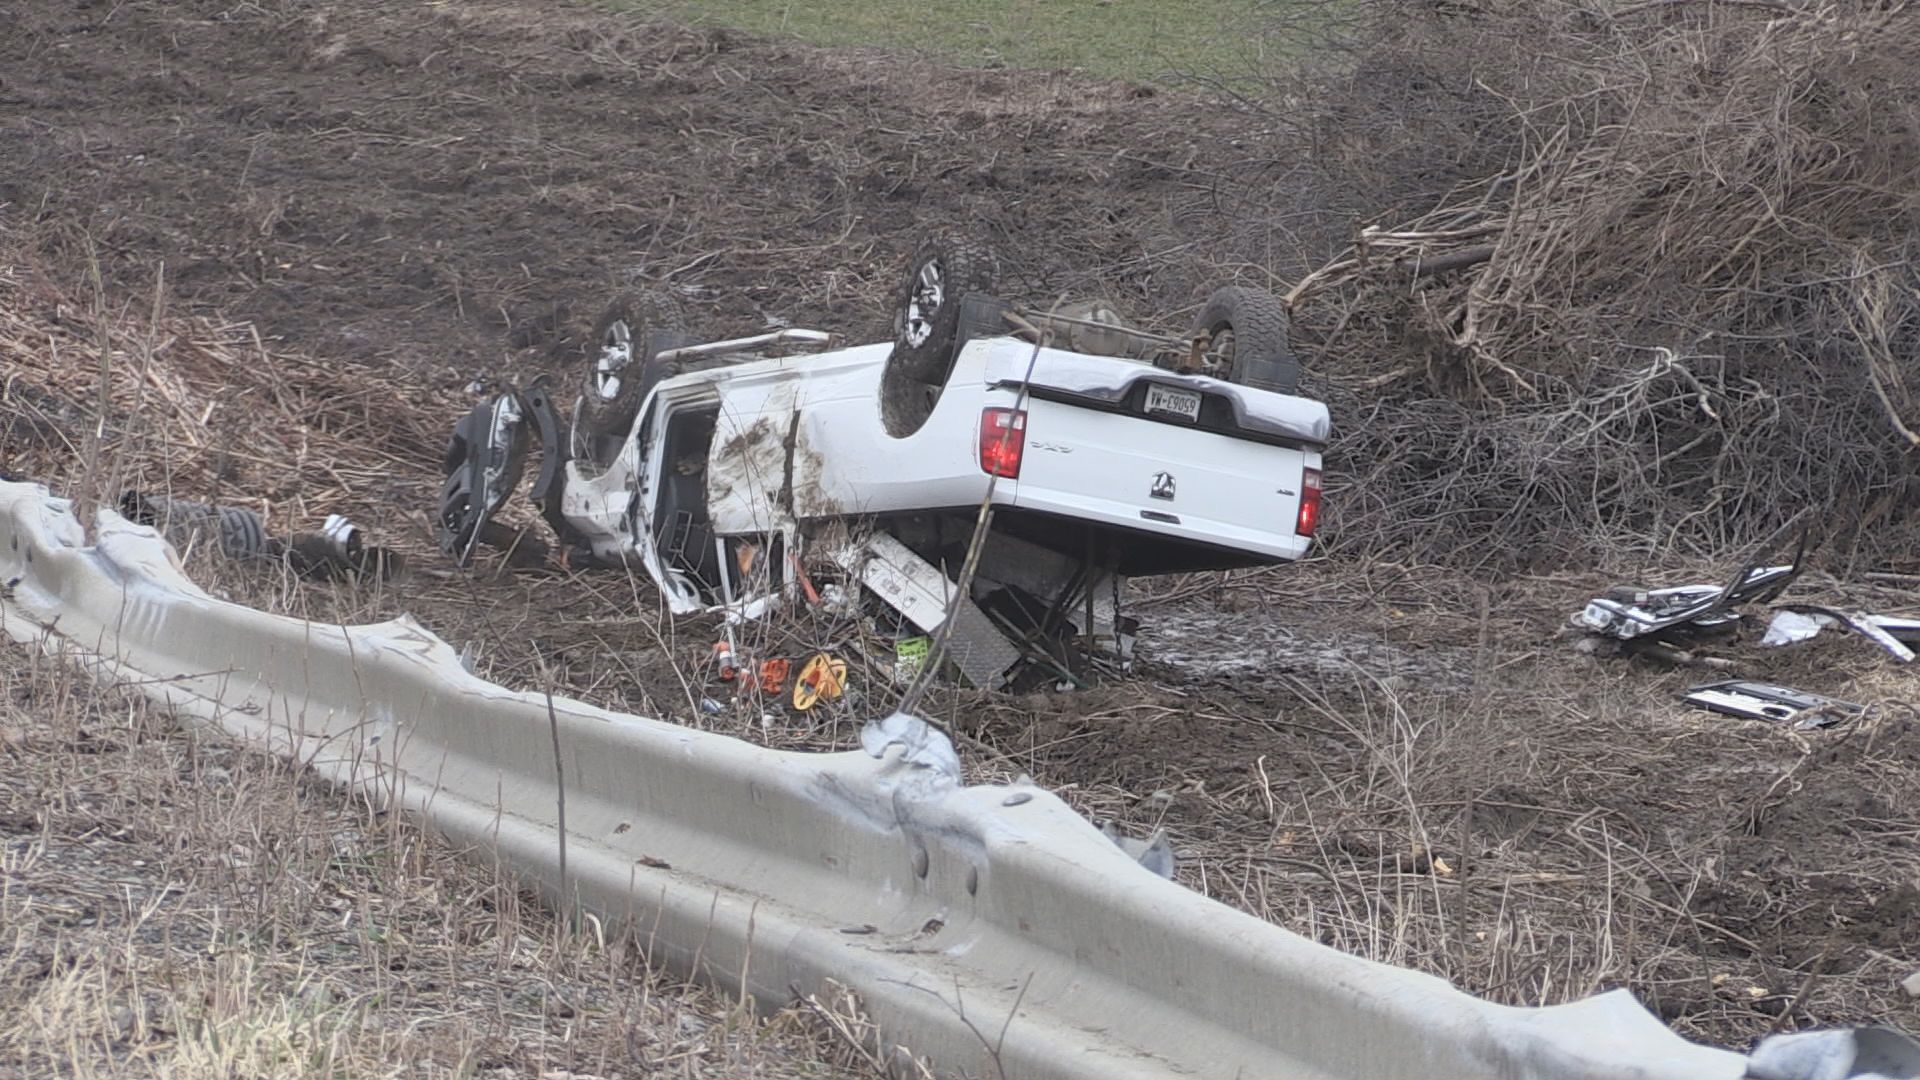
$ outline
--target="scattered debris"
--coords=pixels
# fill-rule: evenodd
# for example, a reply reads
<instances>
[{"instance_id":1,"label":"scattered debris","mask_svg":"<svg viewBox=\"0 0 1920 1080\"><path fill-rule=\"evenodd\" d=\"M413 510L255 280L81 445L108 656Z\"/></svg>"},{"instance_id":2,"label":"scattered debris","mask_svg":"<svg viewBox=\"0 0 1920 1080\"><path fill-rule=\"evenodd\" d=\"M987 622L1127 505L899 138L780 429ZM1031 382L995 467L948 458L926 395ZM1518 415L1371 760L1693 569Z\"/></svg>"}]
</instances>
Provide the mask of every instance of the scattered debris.
<instances>
[{"instance_id":1,"label":"scattered debris","mask_svg":"<svg viewBox=\"0 0 1920 1080\"><path fill-rule=\"evenodd\" d=\"M285 542L285 560L296 572L308 577L324 579L336 579L352 574L385 580L394 576L401 570L401 557L396 551L367 544L365 531L340 514L329 514L319 532L296 534Z\"/></svg>"},{"instance_id":2,"label":"scattered debris","mask_svg":"<svg viewBox=\"0 0 1920 1080\"><path fill-rule=\"evenodd\" d=\"M895 662L892 676L899 685L909 684L916 676L928 657L932 640L922 634L898 639L894 643Z\"/></svg>"},{"instance_id":3,"label":"scattered debris","mask_svg":"<svg viewBox=\"0 0 1920 1080\"><path fill-rule=\"evenodd\" d=\"M458 422L442 461L443 480L436 519L442 550L453 556L458 565L468 566L481 543L506 553L510 566L540 566L551 556L547 542L529 531L513 529L492 520L521 481L529 448L526 422L531 417L546 448L530 497L564 544L576 538L560 510L558 480L567 458L558 451L561 420L542 379L536 379L526 391L510 390L474 408Z\"/></svg>"},{"instance_id":4,"label":"scattered debris","mask_svg":"<svg viewBox=\"0 0 1920 1080\"><path fill-rule=\"evenodd\" d=\"M943 571L888 534L878 533L838 553L841 569L930 636L951 620L954 624L948 631L946 657L971 685L991 690L1003 685L1007 671L1023 658L1023 649L1001 632L974 601L954 594L954 585Z\"/></svg>"},{"instance_id":5,"label":"scattered debris","mask_svg":"<svg viewBox=\"0 0 1920 1080\"><path fill-rule=\"evenodd\" d=\"M1714 712L1751 719L1793 722L1795 728L1803 730L1828 727L1863 714L1864 706L1778 685L1744 680L1726 680L1691 688L1683 697L1687 702Z\"/></svg>"},{"instance_id":6,"label":"scattered debris","mask_svg":"<svg viewBox=\"0 0 1920 1080\"><path fill-rule=\"evenodd\" d=\"M1590 653L1610 650L1656 658L1684 667L1738 668L1736 661L1697 652L1699 643L1733 637L1742 618L1738 606L1775 600L1802 571L1810 542L1810 516L1804 511L1767 539L1755 558L1724 586L1704 584L1655 589L1619 586L1592 600L1569 621L1590 634L1576 646ZM1688 703L1718 713L1752 719L1790 722L1800 730L1825 728L1862 715L1864 706L1774 684L1733 679L1692 687L1682 696ZM1920 619L1845 610L1813 603L1776 604L1759 646L1773 648L1807 641L1838 625L1871 640L1901 663L1913 662L1920 639ZM1790 561L1766 565L1762 559L1789 536L1795 544Z\"/></svg>"},{"instance_id":7,"label":"scattered debris","mask_svg":"<svg viewBox=\"0 0 1920 1080\"><path fill-rule=\"evenodd\" d=\"M1761 547L1764 556L1788 529L1797 527L1797 546L1792 560L1785 565L1763 565L1757 560L1743 567L1725 586L1704 584L1649 590L1621 585L1590 601L1573 619L1574 624L1592 632L1628 641L1646 638L1672 646L1730 630L1741 616L1734 609L1744 604L1770 601L1779 595L1801 573L1810 538L1810 518L1801 515Z\"/></svg>"},{"instance_id":8,"label":"scattered debris","mask_svg":"<svg viewBox=\"0 0 1920 1080\"><path fill-rule=\"evenodd\" d=\"M1730 603L1725 587L1707 585L1694 585L1651 590L1644 590L1629 586L1616 587L1589 602L1575 617L1576 623L1594 632L1626 640L1647 636L1672 637L1698 635L1736 622L1740 615L1727 609Z\"/></svg>"},{"instance_id":9,"label":"scattered debris","mask_svg":"<svg viewBox=\"0 0 1920 1080\"><path fill-rule=\"evenodd\" d=\"M794 684L791 703L795 709L803 712L811 710L820 700L832 700L842 696L847 679L848 667L845 661L825 653L817 653L806 662Z\"/></svg>"},{"instance_id":10,"label":"scattered debris","mask_svg":"<svg viewBox=\"0 0 1920 1080\"><path fill-rule=\"evenodd\" d=\"M931 774L948 783L959 782L961 771L958 756L946 734L919 717L897 712L881 720L869 722L862 729L860 739L863 750L873 758L884 759L889 748L897 746L902 750L898 761L916 770L930 770Z\"/></svg>"},{"instance_id":11,"label":"scattered debris","mask_svg":"<svg viewBox=\"0 0 1920 1080\"><path fill-rule=\"evenodd\" d=\"M1916 656L1909 644L1920 643L1920 619L1851 612L1820 605L1797 603L1781 605L1761 642L1762 646L1780 646L1810 639L1828 627L1843 625L1869 639L1903 663L1912 662Z\"/></svg>"},{"instance_id":12,"label":"scattered debris","mask_svg":"<svg viewBox=\"0 0 1920 1080\"><path fill-rule=\"evenodd\" d=\"M385 580L393 578L405 568L398 552L366 543L365 531L340 514L330 514L319 531L297 534L285 539L268 537L259 515L245 507L220 506L129 490L121 495L120 510L129 520L158 529L179 552L186 553L211 543L224 558L236 561L279 561L304 578L337 579L352 575Z\"/></svg>"},{"instance_id":13,"label":"scattered debris","mask_svg":"<svg viewBox=\"0 0 1920 1080\"><path fill-rule=\"evenodd\" d=\"M211 542L225 559L242 559L264 557L268 550L263 522L255 512L244 507L218 506L164 496L150 496L131 490L122 494L120 512L130 521L156 528L182 556Z\"/></svg>"},{"instance_id":14,"label":"scattered debris","mask_svg":"<svg viewBox=\"0 0 1920 1080\"><path fill-rule=\"evenodd\" d=\"M845 660L826 652L815 652L802 661L780 656L746 657L728 640L715 641L706 659L708 668L720 682L735 684L736 704L740 696L756 694L775 699L787 696L793 709L800 712L810 712L823 701L837 700L848 695L849 666ZM726 711L726 704L712 696L700 701L701 711L716 715ZM772 722L772 713L762 717L767 724Z\"/></svg>"},{"instance_id":15,"label":"scattered debris","mask_svg":"<svg viewBox=\"0 0 1920 1080\"><path fill-rule=\"evenodd\" d=\"M1822 616L1803 614L1795 610L1782 609L1776 611L1760 644L1764 647L1778 647L1811 639L1826 627L1832 625L1832 620Z\"/></svg>"},{"instance_id":16,"label":"scattered debris","mask_svg":"<svg viewBox=\"0 0 1920 1080\"><path fill-rule=\"evenodd\" d=\"M791 671L791 661L784 658L772 658L764 661L760 664L758 672L758 685L762 693L774 697L781 695L785 689L786 683Z\"/></svg>"},{"instance_id":17,"label":"scattered debris","mask_svg":"<svg viewBox=\"0 0 1920 1080\"><path fill-rule=\"evenodd\" d=\"M1811 541L1812 514L1802 511L1759 546L1757 555L1723 586L1704 584L1647 590L1636 586L1618 586L1595 598L1571 618L1572 624L1590 632L1624 641L1678 647L1708 637L1731 633L1740 618L1737 606L1774 600L1801 573ZM1762 560L1788 537L1794 540L1794 556L1784 565L1768 565Z\"/></svg>"}]
</instances>

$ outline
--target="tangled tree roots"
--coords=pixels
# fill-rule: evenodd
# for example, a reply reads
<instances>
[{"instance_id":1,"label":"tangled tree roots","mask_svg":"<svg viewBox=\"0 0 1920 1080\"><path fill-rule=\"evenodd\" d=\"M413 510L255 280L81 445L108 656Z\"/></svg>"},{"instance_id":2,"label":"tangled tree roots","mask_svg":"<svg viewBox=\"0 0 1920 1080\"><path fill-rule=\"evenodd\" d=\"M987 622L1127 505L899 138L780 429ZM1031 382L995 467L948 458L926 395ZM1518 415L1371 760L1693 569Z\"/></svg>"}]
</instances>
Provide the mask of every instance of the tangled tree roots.
<instances>
[{"instance_id":1,"label":"tangled tree roots","mask_svg":"<svg viewBox=\"0 0 1920 1080\"><path fill-rule=\"evenodd\" d=\"M1361 228L1348 251L1302 279L1290 294L1298 325L1320 333L1345 440L1334 456L1353 471L1331 534L1359 547L1478 562L1553 561L1621 546L1719 546L1751 539L1811 502L1871 550L1912 543L1920 438L1920 268L1914 247L1920 168L1920 14L1899 3L1651 2L1618 6L1520 1L1436 6L1395 0L1365 32L1363 60L1316 93L1328 105L1313 135L1326 189L1356 192L1358 215L1413 216L1402 226Z\"/></svg>"}]
</instances>

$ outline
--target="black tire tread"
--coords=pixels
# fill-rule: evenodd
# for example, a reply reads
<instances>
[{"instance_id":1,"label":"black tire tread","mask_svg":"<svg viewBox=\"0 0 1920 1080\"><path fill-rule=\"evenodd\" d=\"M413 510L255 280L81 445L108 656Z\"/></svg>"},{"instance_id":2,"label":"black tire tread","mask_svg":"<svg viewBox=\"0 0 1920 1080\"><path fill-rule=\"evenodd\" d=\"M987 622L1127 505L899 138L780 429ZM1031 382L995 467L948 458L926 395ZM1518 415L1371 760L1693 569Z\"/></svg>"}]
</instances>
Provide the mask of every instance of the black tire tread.
<instances>
[{"instance_id":1,"label":"black tire tread","mask_svg":"<svg viewBox=\"0 0 1920 1080\"><path fill-rule=\"evenodd\" d=\"M923 425L950 374L960 330L962 300L970 293L994 294L1000 275L999 259L990 246L978 238L952 232L941 232L925 237L916 248L896 289L893 307L894 344L881 377L881 409L886 429L897 438L910 435ZM933 258L943 263L944 297L933 318L931 334L917 347L906 342L907 310L922 267Z\"/></svg>"},{"instance_id":2,"label":"black tire tread","mask_svg":"<svg viewBox=\"0 0 1920 1080\"><path fill-rule=\"evenodd\" d=\"M975 237L944 233L927 237L918 245L896 292L894 306L895 356L889 363L897 363L914 376L929 384L943 382L950 369L954 342L957 338L961 300L968 292L993 292L999 276L999 261L990 247ZM922 265L937 257L945 266L945 297L934 318L934 328L926 342L914 348L905 341L906 311Z\"/></svg>"},{"instance_id":3,"label":"black tire tread","mask_svg":"<svg viewBox=\"0 0 1920 1080\"><path fill-rule=\"evenodd\" d=\"M599 437L621 437L627 434L646 393L658 379L646 377L648 367L654 364L653 337L662 332L686 333L690 326L685 310L671 295L652 289L639 289L617 295L599 317L587 342L581 377L580 425L586 432ZM595 389L596 364L601 343L612 324L624 319L632 333L635 355L622 379L620 391L612 400L602 398Z\"/></svg>"},{"instance_id":4,"label":"black tire tread","mask_svg":"<svg viewBox=\"0 0 1920 1080\"><path fill-rule=\"evenodd\" d=\"M1230 327L1234 337L1234 356L1228 381L1254 388L1289 394L1297 391L1302 368L1290 345L1290 321L1285 307L1278 297L1262 289L1240 286L1223 286L1213 291L1197 317L1193 329L1213 334Z\"/></svg>"}]
</instances>

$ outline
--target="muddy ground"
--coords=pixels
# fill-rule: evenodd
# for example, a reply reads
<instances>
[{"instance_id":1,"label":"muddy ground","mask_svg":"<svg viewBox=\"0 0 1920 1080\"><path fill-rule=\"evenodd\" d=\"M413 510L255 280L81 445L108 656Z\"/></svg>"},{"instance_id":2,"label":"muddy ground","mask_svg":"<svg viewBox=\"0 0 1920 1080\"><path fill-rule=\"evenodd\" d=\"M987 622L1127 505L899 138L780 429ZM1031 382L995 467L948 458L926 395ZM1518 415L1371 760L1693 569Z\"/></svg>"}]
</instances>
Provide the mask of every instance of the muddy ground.
<instances>
[{"instance_id":1,"label":"muddy ground","mask_svg":"<svg viewBox=\"0 0 1920 1080\"><path fill-rule=\"evenodd\" d=\"M1036 294L1094 285L1174 321L1226 274L1286 273L1304 254L1282 227L1257 249L1221 246L1250 212L1284 201L1284 191L1225 183L1263 175L1233 145L1260 118L1179 94L1030 73L945 71L913 61L645 26L587 9L540 3L80 3L0 7L0 224L27 279L8 299L57 321L92 301L87 268L97 260L109 308L146 306L161 262L169 309L253 320L283 393L369 392L326 477L237 451L219 481L318 513L337 502L415 556L412 578L372 590L229 580L237 595L301 614L361 620L405 610L476 655L483 674L526 685L550 668L577 695L783 746L843 746L888 688L864 674L865 701L807 719L749 704L708 715L707 628L664 620L646 585L605 573L445 573L426 529L438 468L429 428L469 406L468 381L566 374L601 296L636 279L680 289L715 334L786 322L877 334L895 269L928 222L974 222L1001 242ZM1920 1027L1920 1011L1896 986L1920 965L1920 725L1913 677L1858 640L1834 639L1779 653L1725 649L1752 673L1875 704L1866 721L1806 734L1681 709L1673 692L1713 676L1581 654L1558 630L1606 572L1486 582L1441 569L1321 561L1284 571L1153 584L1137 598L1147 629L1140 672L1084 692L1000 697L946 691L933 702L979 777L1028 772L1100 819L1172 831L1185 883L1341 948L1437 972L1496 1000L1537 1005L1626 985L1683 1034L1738 1047L1777 1027L1868 1020ZM8 429L7 458L54 473L87 410L57 388L36 390L35 423ZM1895 582L1847 595L1882 610L1920 604L1912 589ZM781 649L832 643L798 623L781 628ZM1667 569L1662 585L1728 566ZM1814 574L1806 595L1845 591Z\"/></svg>"},{"instance_id":2,"label":"muddy ground","mask_svg":"<svg viewBox=\"0 0 1920 1080\"><path fill-rule=\"evenodd\" d=\"M706 327L728 332L782 320L858 333L878 329L876 297L928 224L966 222L998 238L1036 290L1061 286L1065 275L1097 275L1130 300L1195 306L1203 296L1191 244L1206 237L1211 206L1244 190L1214 184L1215 169L1238 168L1230 141L1238 119L1216 108L1168 100L1146 86L1073 83L1041 73L956 73L865 55L824 53L636 24L590 10L489 2L436 6L283 2L264 4L14 4L5 54L2 199L24 220L52 228L70 258L91 238L114 278L143 287L163 257L177 295L259 322L286 343L347 358L394 358L459 373L500 364L517 347L562 354L614 285L637 278L666 282L700 301Z\"/></svg>"}]
</instances>

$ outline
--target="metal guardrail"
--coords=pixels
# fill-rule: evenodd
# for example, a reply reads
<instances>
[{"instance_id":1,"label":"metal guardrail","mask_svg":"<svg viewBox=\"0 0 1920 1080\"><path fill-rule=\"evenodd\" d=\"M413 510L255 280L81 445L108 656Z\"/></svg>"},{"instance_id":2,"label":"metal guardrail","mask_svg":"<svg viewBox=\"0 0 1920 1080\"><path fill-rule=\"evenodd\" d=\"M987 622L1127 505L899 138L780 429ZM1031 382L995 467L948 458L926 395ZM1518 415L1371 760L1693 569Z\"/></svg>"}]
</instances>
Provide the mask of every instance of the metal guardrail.
<instances>
[{"instance_id":1,"label":"metal guardrail","mask_svg":"<svg viewBox=\"0 0 1920 1080\"><path fill-rule=\"evenodd\" d=\"M1622 990L1551 1008L1490 1005L1430 976L1342 954L1175 885L1142 868L1057 797L1034 786L962 786L952 748L939 733L903 715L867 727L863 753L810 754L767 750L730 738L554 698L503 689L465 672L452 648L409 619L346 628L271 615L213 598L186 579L172 551L150 530L101 510L96 546L88 546L68 504L37 485L0 483L0 631L64 654L106 681L122 681L171 707L420 815L456 843L502 860L549 898L635 929L654 961L727 991L778 1006L833 979L859 993L886 1044L932 1060L941 1075L1039 1080L1180 1076L1235 1078L1730 1080L1747 1075L1747 1057L1681 1040ZM566 780L567 874L560 882L551 724L557 725Z\"/></svg>"}]
</instances>

